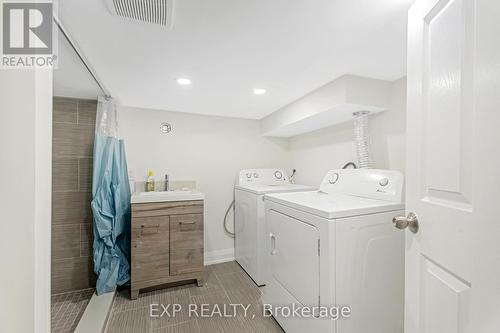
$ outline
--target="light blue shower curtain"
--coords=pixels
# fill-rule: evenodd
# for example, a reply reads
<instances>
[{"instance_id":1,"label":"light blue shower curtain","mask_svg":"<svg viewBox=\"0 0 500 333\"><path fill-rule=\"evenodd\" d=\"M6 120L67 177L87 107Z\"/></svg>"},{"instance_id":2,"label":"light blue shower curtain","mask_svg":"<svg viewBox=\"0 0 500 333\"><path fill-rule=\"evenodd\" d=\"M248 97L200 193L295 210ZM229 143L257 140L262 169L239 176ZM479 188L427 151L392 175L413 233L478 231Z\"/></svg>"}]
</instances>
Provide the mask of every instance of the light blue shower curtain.
<instances>
[{"instance_id":1,"label":"light blue shower curtain","mask_svg":"<svg viewBox=\"0 0 500 333\"><path fill-rule=\"evenodd\" d=\"M122 285L130 281L130 192L124 145L123 141L117 138L116 106L113 102L99 98L98 105L93 160L93 180L92 189L93 199L91 204L93 213L93 229L94 233L93 250L94 270L97 275L96 291L98 295L115 290L117 285Z\"/></svg>"}]
</instances>

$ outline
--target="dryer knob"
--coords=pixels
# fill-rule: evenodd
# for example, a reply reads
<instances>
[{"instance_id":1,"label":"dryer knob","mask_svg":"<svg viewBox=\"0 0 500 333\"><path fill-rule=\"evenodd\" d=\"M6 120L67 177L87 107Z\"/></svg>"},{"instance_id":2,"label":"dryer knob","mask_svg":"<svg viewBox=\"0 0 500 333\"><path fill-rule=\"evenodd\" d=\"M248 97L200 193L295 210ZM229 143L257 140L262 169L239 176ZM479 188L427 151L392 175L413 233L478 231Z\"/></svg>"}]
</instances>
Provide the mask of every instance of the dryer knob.
<instances>
[{"instance_id":1,"label":"dryer knob","mask_svg":"<svg viewBox=\"0 0 500 333\"><path fill-rule=\"evenodd\" d=\"M257 173L255 173L253 174L254 178L259 178L259 174Z\"/></svg>"},{"instance_id":2,"label":"dryer knob","mask_svg":"<svg viewBox=\"0 0 500 333\"><path fill-rule=\"evenodd\" d=\"M330 178L329 183L333 185L334 184L338 181L339 177L339 174L337 173L333 173Z\"/></svg>"},{"instance_id":3,"label":"dryer knob","mask_svg":"<svg viewBox=\"0 0 500 333\"><path fill-rule=\"evenodd\" d=\"M247 178L251 178L252 174L251 176L251 173L247 173L246 176Z\"/></svg>"},{"instance_id":4,"label":"dryer knob","mask_svg":"<svg viewBox=\"0 0 500 333\"><path fill-rule=\"evenodd\" d=\"M275 171L274 175L276 179L282 179L282 171L281 173L278 169L277 171Z\"/></svg>"},{"instance_id":5,"label":"dryer knob","mask_svg":"<svg viewBox=\"0 0 500 333\"><path fill-rule=\"evenodd\" d=\"M380 185L383 186L387 186L389 182L388 178L382 178L379 182Z\"/></svg>"}]
</instances>

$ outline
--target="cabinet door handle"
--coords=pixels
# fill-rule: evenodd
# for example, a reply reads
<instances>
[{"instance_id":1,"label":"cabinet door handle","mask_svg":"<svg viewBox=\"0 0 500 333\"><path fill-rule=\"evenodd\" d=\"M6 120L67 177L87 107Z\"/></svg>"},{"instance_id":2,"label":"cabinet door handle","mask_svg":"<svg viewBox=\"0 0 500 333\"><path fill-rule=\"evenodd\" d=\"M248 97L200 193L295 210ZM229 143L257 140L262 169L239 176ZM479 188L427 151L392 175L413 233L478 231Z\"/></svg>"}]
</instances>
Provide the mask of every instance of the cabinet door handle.
<instances>
[{"instance_id":1,"label":"cabinet door handle","mask_svg":"<svg viewBox=\"0 0 500 333\"><path fill-rule=\"evenodd\" d=\"M197 223L194 221L180 221L179 224L182 225L191 225Z\"/></svg>"},{"instance_id":2,"label":"cabinet door handle","mask_svg":"<svg viewBox=\"0 0 500 333\"><path fill-rule=\"evenodd\" d=\"M160 233L159 232L160 226L158 223L157 225L153 225L149 226L145 225L141 225L141 235L146 234ZM154 229L155 227L156 231L154 232L149 232L151 233L146 232L147 230Z\"/></svg>"}]
</instances>

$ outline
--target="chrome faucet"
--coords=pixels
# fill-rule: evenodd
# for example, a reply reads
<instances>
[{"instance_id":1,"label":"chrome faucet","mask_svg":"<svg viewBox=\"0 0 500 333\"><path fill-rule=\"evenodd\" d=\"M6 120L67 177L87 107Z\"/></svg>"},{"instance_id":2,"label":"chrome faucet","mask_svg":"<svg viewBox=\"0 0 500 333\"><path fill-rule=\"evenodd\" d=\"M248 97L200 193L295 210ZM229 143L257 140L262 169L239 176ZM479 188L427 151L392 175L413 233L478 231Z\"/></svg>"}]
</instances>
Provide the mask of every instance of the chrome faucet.
<instances>
[{"instance_id":1,"label":"chrome faucet","mask_svg":"<svg viewBox=\"0 0 500 333\"><path fill-rule=\"evenodd\" d=\"M167 173L165 176L165 182L164 189L165 191L169 191L170 190L169 181L169 176Z\"/></svg>"}]
</instances>

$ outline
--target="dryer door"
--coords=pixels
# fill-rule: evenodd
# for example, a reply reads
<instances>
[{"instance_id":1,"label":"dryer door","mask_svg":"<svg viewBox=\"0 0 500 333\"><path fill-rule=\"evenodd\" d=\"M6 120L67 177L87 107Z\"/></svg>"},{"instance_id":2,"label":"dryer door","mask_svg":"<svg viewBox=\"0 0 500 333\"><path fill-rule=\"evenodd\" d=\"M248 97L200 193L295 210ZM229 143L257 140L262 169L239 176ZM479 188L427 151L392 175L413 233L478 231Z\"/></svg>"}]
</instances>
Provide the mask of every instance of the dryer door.
<instances>
[{"instance_id":1,"label":"dryer door","mask_svg":"<svg viewBox=\"0 0 500 333\"><path fill-rule=\"evenodd\" d=\"M269 234L269 276L273 283L269 289L270 303L276 305L291 305L290 302L304 306L315 307L319 305L319 232L315 226L272 210L268 212ZM271 299L274 295L275 300Z\"/></svg>"}]
</instances>

